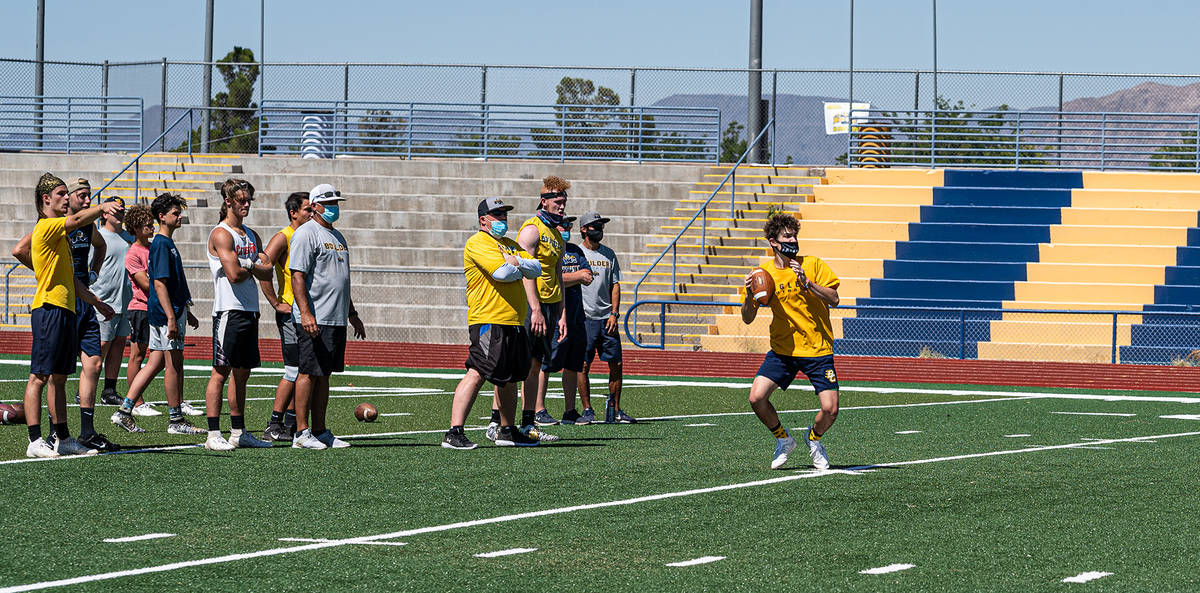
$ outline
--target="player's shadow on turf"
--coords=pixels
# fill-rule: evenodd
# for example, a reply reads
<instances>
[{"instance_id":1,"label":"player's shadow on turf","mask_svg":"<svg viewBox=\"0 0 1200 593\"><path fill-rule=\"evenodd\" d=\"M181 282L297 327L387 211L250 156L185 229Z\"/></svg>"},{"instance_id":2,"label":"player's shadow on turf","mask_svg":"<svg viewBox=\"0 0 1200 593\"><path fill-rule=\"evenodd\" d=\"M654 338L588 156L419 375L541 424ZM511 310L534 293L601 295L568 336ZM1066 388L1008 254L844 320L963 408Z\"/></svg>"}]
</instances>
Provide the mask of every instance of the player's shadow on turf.
<instances>
[{"instance_id":1,"label":"player's shadow on turf","mask_svg":"<svg viewBox=\"0 0 1200 593\"><path fill-rule=\"evenodd\" d=\"M663 440L662 437L589 437L585 438L572 438L570 442L581 442L579 441L589 442L598 441L596 442L617 441L654 441ZM556 446L559 443L555 443Z\"/></svg>"},{"instance_id":2,"label":"player's shadow on turf","mask_svg":"<svg viewBox=\"0 0 1200 593\"><path fill-rule=\"evenodd\" d=\"M370 443L353 442L351 448L382 448L405 447L440 447L439 443L411 442L394 442L386 443L382 442ZM361 439L354 439L357 441L363 440Z\"/></svg>"}]
</instances>

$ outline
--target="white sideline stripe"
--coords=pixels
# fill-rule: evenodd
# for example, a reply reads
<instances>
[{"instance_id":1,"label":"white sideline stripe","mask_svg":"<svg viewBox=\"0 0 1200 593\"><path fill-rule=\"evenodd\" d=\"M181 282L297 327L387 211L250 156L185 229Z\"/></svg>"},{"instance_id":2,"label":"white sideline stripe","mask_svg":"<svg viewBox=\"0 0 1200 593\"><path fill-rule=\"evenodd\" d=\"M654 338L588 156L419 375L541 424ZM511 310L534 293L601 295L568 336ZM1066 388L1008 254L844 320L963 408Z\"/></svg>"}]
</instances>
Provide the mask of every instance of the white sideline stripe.
<instances>
[{"instance_id":1,"label":"white sideline stripe","mask_svg":"<svg viewBox=\"0 0 1200 593\"><path fill-rule=\"evenodd\" d=\"M901 404L887 404L863 406L842 406L839 410L885 409L907 407L919 407L984 403L1005 402L1023 399L1038 399L1034 397L1002 397L1002 398L937 402L928 402ZM755 412L744 412L710 413L702 414L678 415L651 417L639 417L640 420L670 420L696 418L706 418L736 416L752 416ZM779 410L778 413L812 413L819 409L808 409Z\"/></svg>"},{"instance_id":2,"label":"white sideline stripe","mask_svg":"<svg viewBox=\"0 0 1200 593\"><path fill-rule=\"evenodd\" d=\"M381 413L377 416L386 417L391 417L408 416L412 415L411 413L398 412L394 413Z\"/></svg>"},{"instance_id":3,"label":"white sideline stripe","mask_svg":"<svg viewBox=\"0 0 1200 593\"><path fill-rule=\"evenodd\" d=\"M801 472L775 478L645 496L634 498L564 507L412 529L381 534L282 548L277 548L145 567L0 588L0 593L16 593L77 584L109 580L130 576L172 571L181 568L224 563L248 559L407 537L420 534L440 532L603 508L623 506L711 493L736 490L837 474L833 472ZM1083 447L1089 443L1072 443L1068 444L989 452L857 466L846 471L856 471L887 467L898 467L939 462ZM1186 432L1121 439L1095 440L1094 444L1108 444L1148 438L1162 439L1195 436L1200 436L1200 432Z\"/></svg>"},{"instance_id":4,"label":"white sideline stripe","mask_svg":"<svg viewBox=\"0 0 1200 593\"><path fill-rule=\"evenodd\" d=\"M514 548L510 549L502 550L492 552L476 554L474 556L478 558L491 558L526 553L536 551L538 548Z\"/></svg>"},{"instance_id":5,"label":"white sideline stripe","mask_svg":"<svg viewBox=\"0 0 1200 593\"><path fill-rule=\"evenodd\" d=\"M1092 412L1077 412L1055 411L1051 414L1069 415L1098 416L1132 417L1138 415L1134 413L1114 413Z\"/></svg>"},{"instance_id":6,"label":"white sideline stripe","mask_svg":"<svg viewBox=\"0 0 1200 593\"><path fill-rule=\"evenodd\" d=\"M705 556L694 559L666 564L664 565L668 567L684 567L710 563L725 559L725 556Z\"/></svg>"},{"instance_id":7,"label":"white sideline stripe","mask_svg":"<svg viewBox=\"0 0 1200 593\"><path fill-rule=\"evenodd\" d=\"M1195 420L1200 420L1200 414L1179 414L1175 415L1162 415L1158 417L1166 419Z\"/></svg>"},{"instance_id":8,"label":"white sideline stripe","mask_svg":"<svg viewBox=\"0 0 1200 593\"><path fill-rule=\"evenodd\" d=\"M1082 447L1079 447L1084 449L1103 450L1114 450L1116 449L1112 447L1092 446L1086 446Z\"/></svg>"},{"instance_id":9,"label":"white sideline stripe","mask_svg":"<svg viewBox=\"0 0 1200 593\"><path fill-rule=\"evenodd\" d=\"M294 538L287 537L283 538L278 538L278 541L293 542L298 542L321 543L335 541L334 540L319 538ZM360 542L361 544L366 545L402 546L408 545L406 542L393 542L372 541L368 542Z\"/></svg>"},{"instance_id":10,"label":"white sideline stripe","mask_svg":"<svg viewBox=\"0 0 1200 593\"><path fill-rule=\"evenodd\" d=\"M923 432L919 430L905 430L903 431L896 431L895 434L902 435L913 434L917 434Z\"/></svg>"},{"instance_id":11,"label":"white sideline stripe","mask_svg":"<svg viewBox=\"0 0 1200 593\"><path fill-rule=\"evenodd\" d=\"M1067 583L1084 583L1114 574L1110 572L1091 571L1087 572L1084 572L1072 577L1063 578L1062 582Z\"/></svg>"},{"instance_id":12,"label":"white sideline stripe","mask_svg":"<svg viewBox=\"0 0 1200 593\"><path fill-rule=\"evenodd\" d=\"M173 537L177 534L169 533L151 533L142 535L117 538L107 538L102 540L103 542L110 543L123 543L171 537Z\"/></svg>"},{"instance_id":13,"label":"white sideline stripe","mask_svg":"<svg viewBox=\"0 0 1200 593\"><path fill-rule=\"evenodd\" d=\"M715 426L715 424L711 423L697 423L693 424L689 424L683 425L686 427L702 427Z\"/></svg>"},{"instance_id":14,"label":"white sideline stripe","mask_svg":"<svg viewBox=\"0 0 1200 593\"><path fill-rule=\"evenodd\" d=\"M899 563L889 565L860 571L860 574L875 575L897 572L915 567L915 564Z\"/></svg>"},{"instance_id":15,"label":"white sideline stripe","mask_svg":"<svg viewBox=\"0 0 1200 593\"><path fill-rule=\"evenodd\" d=\"M1017 434L1012 434L1002 435L1003 437L1008 438L1020 438L1033 436L1030 434L1019 433Z\"/></svg>"}]
</instances>

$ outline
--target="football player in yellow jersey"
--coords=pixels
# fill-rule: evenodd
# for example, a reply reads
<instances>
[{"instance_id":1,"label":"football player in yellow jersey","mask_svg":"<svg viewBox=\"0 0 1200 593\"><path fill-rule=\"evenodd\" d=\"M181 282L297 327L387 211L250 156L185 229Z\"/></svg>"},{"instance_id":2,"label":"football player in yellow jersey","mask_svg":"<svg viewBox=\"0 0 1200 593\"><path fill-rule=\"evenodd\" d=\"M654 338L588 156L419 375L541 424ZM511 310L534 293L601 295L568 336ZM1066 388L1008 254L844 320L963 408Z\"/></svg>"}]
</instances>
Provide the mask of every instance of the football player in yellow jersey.
<instances>
[{"instance_id":1,"label":"football player in yellow jersey","mask_svg":"<svg viewBox=\"0 0 1200 593\"><path fill-rule=\"evenodd\" d=\"M312 218L313 209L309 201L309 192L301 191L290 194L283 203L291 223L272 236L264 250L274 264L275 280L278 285L277 292L271 279L259 280L263 295L274 310L279 335L284 366L284 373L276 389L273 410L267 426L263 432L263 440L290 442L294 434L296 421L293 397L298 373L299 357L297 337L292 319L293 295L291 285L291 276L287 268L290 241L294 231Z\"/></svg>"},{"instance_id":2,"label":"football player in yellow jersey","mask_svg":"<svg viewBox=\"0 0 1200 593\"><path fill-rule=\"evenodd\" d=\"M96 454L96 450L85 447L69 436L64 391L67 375L74 373L79 349L76 334L76 279L67 235L74 230L89 227L102 213L111 216L123 210L123 204L114 201L83 208L68 216L68 194L66 184L56 176L46 173L40 179L34 191L38 220L32 234L30 253L36 281L36 288L31 317L32 342L30 372L24 396L24 403L30 442L25 453L30 457L49 457ZM55 437L55 447L51 447L41 435L41 397L44 388Z\"/></svg>"},{"instance_id":3,"label":"football player in yellow jersey","mask_svg":"<svg viewBox=\"0 0 1200 593\"><path fill-rule=\"evenodd\" d=\"M443 448L467 450L477 447L464 434L464 425L482 384L486 380L497 386L493 413L498 417L500 426L494 441L498 446L536 446L538 441L527 436L515 427L517 383L527 376L531 364L528 332L524 324L527 313L527 298L523 283L524 279L537 278L543 271L537 259L521 258L521 246L506 237L508 211L513 209L498 198L488 198L478 204L479 230L469 238L464 248L463 260L466 283L470 343L465 375L456 388L451 409L451 425L442 442Z\"/></svg>"},{"instance_id":4,"label":"football player in yellow jersey","mask_svg":"<svg viewBox=\"0 0 1200 593\"><path fill-rule=\"evenodd\" d=\"M770 218L764 227L764 234L774 252L773 258L764 259L761 266L774 280L774 292L769 302L773 317L770 327L770 348L750 388L749 401L754 412L776 439L771 469L782 469L797 442L782 425L769 397L778 388L787 389L799 371L805 374L817 393L821 408L804 436L815 468L822 470L829 468L828 458L820 439L832 425L838 413L838 389L833 357L833 335L828 309L839 304L839 279L825 263L817 257L799 254L797 238L800 223L790 213L777 213ZM750 275L746 275L746 297L741 308L742 321L748 325L755 320L759 307L750 288Z\"/></svg>"}]
</instances>

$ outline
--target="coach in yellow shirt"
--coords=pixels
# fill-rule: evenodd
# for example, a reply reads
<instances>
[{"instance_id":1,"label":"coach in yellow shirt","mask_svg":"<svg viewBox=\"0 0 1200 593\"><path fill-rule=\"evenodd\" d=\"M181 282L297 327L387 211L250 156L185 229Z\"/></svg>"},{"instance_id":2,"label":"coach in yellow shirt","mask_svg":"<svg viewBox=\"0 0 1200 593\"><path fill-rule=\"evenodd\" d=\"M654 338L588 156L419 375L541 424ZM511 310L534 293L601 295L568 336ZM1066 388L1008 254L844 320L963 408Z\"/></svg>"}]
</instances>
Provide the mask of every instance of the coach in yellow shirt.
<instances>
[{"instance_id":1,"label":"coach in yellow shirt","mask_svg":"<svg viewBox=\"0 0 1200 593\"><path fill-rule=\"evenodd\" d=\"M68 233L91 224L102 214L111 216L124 209L120 202L114 201L88 207L67 217L68 195L66 184L53 174L45 173L35 187L35 203L38 219L32 234L31 256L36 282L35 294L31 312L32 347L29 377L24 396L24 402L30 442L26 452L29 457L96 454L96 450L84 447L69 435L66 418L66 403L64 392L67 375L74 373L79 349L76 334L76 289ZM44 387L56 440L53 448L41 437L41 398Z\"/></svg>"},{"instance_id":2,"label":"coach in yellow shirt","mask_svg":"<svg viewBox=\"0 0 1200 593\"><path fill-rule=\"evenodd\" d=\"M832 426L838 411L838 389L833 357L833 335L828 311L839 304L839 279L822 260L814 256L800 254L797 240L799 221L788 213L777 213L770 218L764 227L764 234L774 252L773 258L764 259L761 266L774 280L774 292L769 302L773 317L770 327L770 349L755 377L749 395L750 405L758 417L777 439L771 466L773 470L783 467L797 443L782 426L777 413L769 398L776 388L787 389L797 374L803 372L814 387L821 405L813 424L807 429L805 439L816 469L828 469L829 461L820 437ZM743 322L750 325L756 317L759 307L750 289L750 275L746 275L746 297L740 310Z\"/></svg>"},{"instance_id":3,"label":"coach in yellow shirt","mask_svg":"<svg viewBox=\"0 0 1200 593\"><path fill-rule=\"evenodd\" d=\"M452 404L451 425L442 442L443 448L467 450L477 447L463 432L466 419L484 380L490 381L498 388L500 427L495 443L500 446L535 446L537 442L515 428L516 384L527 376L531 362L529 336L523 323L527 313L527 301L522 279L536 278L543 272L538 260L521 258L521 246L506 237L508 211L513 208L498 198L488 198L478 204L479 230L466 241L463 258L466 283L470 342L465 375L456 388Z\"/></svg>"}]
</instances>

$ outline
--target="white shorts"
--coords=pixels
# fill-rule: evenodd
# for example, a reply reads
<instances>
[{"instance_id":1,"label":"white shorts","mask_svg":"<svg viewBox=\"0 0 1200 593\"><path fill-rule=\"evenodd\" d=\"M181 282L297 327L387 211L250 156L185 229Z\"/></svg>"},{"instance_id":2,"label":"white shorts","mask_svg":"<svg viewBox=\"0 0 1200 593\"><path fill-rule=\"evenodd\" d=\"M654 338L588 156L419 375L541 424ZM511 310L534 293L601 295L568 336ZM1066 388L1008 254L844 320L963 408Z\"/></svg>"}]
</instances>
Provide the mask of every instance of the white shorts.
<instances>
[{"instance_id":1,"label":"white shorts","mask_svg":"<svg viewBox=\"0 0 1200 593\"><path fill-rule=\"evenodd\" d=\"M186 333L187 317L187 309L185 308L183 312L177 319L178 339L173 341L168 339L168 329L166 325L158 326L154 325L150 325L150 333L148 347L149 350L154 351L183 350Z\"/></svg>"},{"instance_id":2,"label":"white shorts","mask_svg":"<svg viewBox=\"0 0 1200 593\"><path fill-rule=\"evenodd\" d=\"M116 337L128 337L130 334L130 324L127 316L124 311L116 311L112 318L105 320L98 315L101 342L111 342Z\"/></svg>"}]
</instances>

